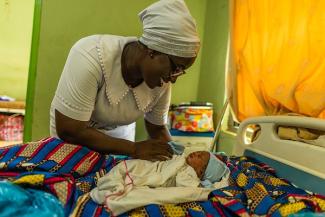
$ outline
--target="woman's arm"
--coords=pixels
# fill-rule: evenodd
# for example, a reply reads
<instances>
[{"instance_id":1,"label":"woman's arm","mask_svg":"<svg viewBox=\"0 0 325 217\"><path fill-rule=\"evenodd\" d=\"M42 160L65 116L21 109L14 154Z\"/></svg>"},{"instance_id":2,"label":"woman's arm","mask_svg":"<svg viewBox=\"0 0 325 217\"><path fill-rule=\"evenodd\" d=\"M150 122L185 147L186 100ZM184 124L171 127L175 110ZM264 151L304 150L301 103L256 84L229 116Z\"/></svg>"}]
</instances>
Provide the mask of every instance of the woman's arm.
<instances>
[{"instance_id":1,"label":"woman's arm","mask_svg":"<svg viewBox=\"0 0 325 217\"><path fill-rule=\"evenodd\" d=\"M156 103L150 112L146 113L144 118L145 120L145 126L148 133L149 137L153 139L157 139L168 142L172 140L172 139L166 125L168 117L168 114L171 96L171 84L168 84L168 85L164 91L161 95Z\"/></svg>"},{"instance_id":2,"label":"woman's arm","mask_svg":"<svg viewBox=\"0 0 325 217\"><path fill-rule=\"evenodd\" d=\"M60 111L55 110L55 115L57 135L65 141L75 144L85 145L89 148L99 152L109 154L107 153L118 154L123 154L131 156L134 155L135 150L135 146L133 142L108 136L93 128L87 126L88 121L81 121L75 120L66 116L59 112Z\"/></svg>"},{"instance_id":3,"label":"woman's arm","mask_svg":"<svg viewBox=\"0 0 325 217\"><path fill-rule=\"evenodd\" d=\"M145 126L149 136L152 139L157 139L168 142L172 140L171 136L166 126L167 125L157 125L153 124L146 120L145 121Z\"/></svg>"},{"instance_id":4,"label":"woman's arm","mask_svg":"<svg viewBox=\"0 0 325 217\"><path fill-rule=\"evenodd\" d=\"M102 133L93 128L87 126L87 122L75 120L66 116L59 112L60 111L55 110L55 115L57 135L63 140L74 144L78 144L83 145L93 150L106 154L118 154L127 155L135 158L147 160L166 160L172 156L172 150L166 142L160 140L154 139L150 139L145 141L137 142L133 142L126 140L112 137Z\"/></svg>"}]
</instances>

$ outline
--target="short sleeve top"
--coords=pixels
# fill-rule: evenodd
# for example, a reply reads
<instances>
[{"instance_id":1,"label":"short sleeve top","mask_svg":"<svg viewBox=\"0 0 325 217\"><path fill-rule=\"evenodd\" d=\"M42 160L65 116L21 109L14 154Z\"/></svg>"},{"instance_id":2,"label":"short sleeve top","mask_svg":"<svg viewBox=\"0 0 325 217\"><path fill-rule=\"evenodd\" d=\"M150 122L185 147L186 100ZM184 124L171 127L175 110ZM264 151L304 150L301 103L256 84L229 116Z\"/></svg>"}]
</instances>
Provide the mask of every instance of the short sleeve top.
<instances>
[{"instance_id":1,"label":"short sleeve top","mask_svg":"<svg viewBox=\"0 0 325 217\"><path fill-rule=\"evenodd\" d=\"M79 40L71 49L62 73L53 99L51 104L50 117L50 130L52 136L56 136L55 117L55 110L73 119L81 121L89 121L89 125L94 128L104 131L113 129L119 126L127 125L133 123L139 118L144 116L147 121L157 125L163 125L167 123L167 117L171 94L171 87L170 83L164 83L162 87L157 87L151 90L144 81L138 86L134 88L129 87L124 81L121 70L121 57L124 46L128 43L138 39L135 37L128 37L109 35L94 35Z\"/></svg>"}]
</instances>

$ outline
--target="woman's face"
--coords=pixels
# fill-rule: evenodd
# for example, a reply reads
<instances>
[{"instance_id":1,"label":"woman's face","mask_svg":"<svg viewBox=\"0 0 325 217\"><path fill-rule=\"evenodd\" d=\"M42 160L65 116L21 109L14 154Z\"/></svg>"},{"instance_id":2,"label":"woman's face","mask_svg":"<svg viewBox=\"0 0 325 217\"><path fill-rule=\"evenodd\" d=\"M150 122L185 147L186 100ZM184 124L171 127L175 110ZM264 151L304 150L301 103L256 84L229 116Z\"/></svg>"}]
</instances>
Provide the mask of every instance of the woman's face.
<instances>
[{"instance_id":1,"label":"woman's face","mask_svg":"<svg viewBox=\"0 0 325 217\"><path fill-rule=\"evenodd\" d=\"M160 87L163 86L163 82L168 83L168 82L175 83L178 77L184 74L185 72L184 70L189 68L195 61L196 57L190 58L184 58L180 57L172 56L155 51L148 49L148 54L145 58L141 67L142 75L144 80L148 86L152 89L156 87Z\"/></svg>"},{"instance_id":2,"label":"woman's face","mask_svg":"<svg viewBox=\"0 0 325 217\"><path fill-rule=\"evenodd\" d=\"M209 152L205 151L195 151L197 152L193 152L186 157L186 163L193 168L196 172L197 175L201 180L204 174L210 158L210 156Z\"/></svg>"}]
</instances>

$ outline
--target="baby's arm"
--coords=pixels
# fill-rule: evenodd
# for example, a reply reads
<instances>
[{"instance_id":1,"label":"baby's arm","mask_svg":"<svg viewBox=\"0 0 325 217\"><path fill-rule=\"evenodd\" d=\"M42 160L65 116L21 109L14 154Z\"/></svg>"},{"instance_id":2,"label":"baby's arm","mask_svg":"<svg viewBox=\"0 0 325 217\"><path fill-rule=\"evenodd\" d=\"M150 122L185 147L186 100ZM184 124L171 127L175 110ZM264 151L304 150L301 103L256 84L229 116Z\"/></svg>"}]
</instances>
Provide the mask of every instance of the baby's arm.
<instances>
[{"instance_id":1,"label":"baby's arm","mask_svg":"<svg viewBox=\"0 0 325 217\"><path fill-rule=\"evenodd\" d=\"M100 190L106 190L110 189L114 186L118 184L125 184L126 171L126 167L125 166L126 162L124 161L122 161L114 167L104 176L98 179L97 186L99 189Z\"/></svg>"},{"instance_id":2,"label":"baby's arm","mask_svg":"<svg viewBox=\"0 0 325 217\"><path fill-rule=\"evenodd\" d=\"M106 175L98 179L97 186L97 187L92 190L90 194L91 198L97 203L99 204L103 204L107 195L122 194L125 190L126 184L128 183L125 183L126 179L125 161L122 161L108 172Z\"/></svg>"}]
</instances>

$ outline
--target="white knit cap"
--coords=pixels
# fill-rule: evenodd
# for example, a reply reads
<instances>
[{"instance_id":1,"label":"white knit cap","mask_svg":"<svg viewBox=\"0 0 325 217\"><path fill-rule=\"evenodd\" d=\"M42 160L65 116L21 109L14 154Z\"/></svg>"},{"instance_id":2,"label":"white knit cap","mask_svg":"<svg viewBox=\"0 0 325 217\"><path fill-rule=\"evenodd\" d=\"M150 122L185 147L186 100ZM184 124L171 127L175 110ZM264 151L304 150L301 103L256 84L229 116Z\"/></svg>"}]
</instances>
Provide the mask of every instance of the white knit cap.
<instances>
[{"instance_id":1,"label":"white knit cap","mask_svg":"<svg viewBox=\"0 0 325 217\"><path fill-rule=\"evenodd\" d=\"M184 1L185 0L161 0L151 5L138 14L143 24L143 34L139 40L149 48L163 53L180 57L193 57L197 56L200 46L200 40L196 28L196 24L194 19L191 15Z\"/></svg>"}]
</instances>

